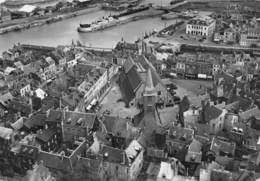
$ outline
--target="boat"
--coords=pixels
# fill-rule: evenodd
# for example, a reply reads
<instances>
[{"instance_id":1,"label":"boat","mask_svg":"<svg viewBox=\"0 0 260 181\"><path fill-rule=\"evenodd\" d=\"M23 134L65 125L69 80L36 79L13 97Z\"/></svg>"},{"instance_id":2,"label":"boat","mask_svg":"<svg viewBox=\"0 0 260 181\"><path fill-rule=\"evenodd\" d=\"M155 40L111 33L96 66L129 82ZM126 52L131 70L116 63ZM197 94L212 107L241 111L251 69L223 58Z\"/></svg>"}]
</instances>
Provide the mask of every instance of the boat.
<instances>
[{"instance_id":1,"label":"boat","mask_svg":"<svg viewBox=\"0 0 260 181\"><path fill-rule=\"evenodd\" d=\"M89 24L80 24L78 28L78 32L91 32L106 29L104 28L108 28L116 25L120 23L120 20L119 19L112 16L108 16L108 17L103 18L100 20L93 22Z\"/></svg>"}]
</instances>

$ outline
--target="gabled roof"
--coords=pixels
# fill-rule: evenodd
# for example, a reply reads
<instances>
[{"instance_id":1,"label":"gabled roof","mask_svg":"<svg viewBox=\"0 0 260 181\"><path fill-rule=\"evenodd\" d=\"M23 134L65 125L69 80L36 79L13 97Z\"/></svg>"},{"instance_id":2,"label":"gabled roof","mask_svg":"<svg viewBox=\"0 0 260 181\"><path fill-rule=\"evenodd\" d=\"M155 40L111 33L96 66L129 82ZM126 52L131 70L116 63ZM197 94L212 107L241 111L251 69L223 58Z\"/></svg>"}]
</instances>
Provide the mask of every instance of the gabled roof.
<instances>
[{"instance_id":1,"label":"gabled roof","mask_svg":"<svg viewBox=\"0 0 260 181\"><path fill-rule=\"evenodd\" d=\"M195 139L193 139L189 147L189 151L198 153L201 152L202 144L198 141Z\"/></svg>"},{"instance_id":2,"label":"gabled roof","mask_svg":"<svg viewBox=\"0 0 260 181\"><path fill-rule=\"evenodd\" d=\"M126 154L124 150L122 150L108 146L104 145L102 145L102 147L100 151L100 154L104 156L103 157L104 162L108 162L120 164L124 165L128 165L128 160L126 156Z\"/></svg>"},{"instance_id":3,"label":"gabled roof","mask_svg":"<svg viewBox=\"0 0 260 181\"><path fill-rule=\"evenodd\" d=\"M151 71L150 67L147 72L146 80L145 85L145 91L144 89L145 94L150 94L154 93L155 90L152 77Z\"/></svg>"},{"instance_id":4,"label":"gabled roof","mask_svg":"<svg viewBox=\"0 0 260 181\"><path fill-rule=\"evenodd\" d=\"M130 83L126 75L127 74L121 73L119 77L119 85L122 96L122 98L126 104L130 104L128 103L135 98L135 94L132 88L131 87Z\"/></svg>"},{"instance_id":5,"label":"gabled roof","mask_svg":"<svg viewBox=\"0 0 260 181\"><path fill-rule=\"evenodd\" d=\"M57 131L58 130L54 129L48 128L50 129L45 129L41 132L38 132L36 136L37 139L43 141L43 142L47 142L49 141L51 137L55 135Z\"/></svg>"},{"instance_id":6,"label":"gabled roof","mask_svg":"<svg viewBox=\"0 0 260 181\"><path fill-rule=\"evenodd\" d=\"M44 126L46 118L46 114L44 113L35 113L24 122L24 126L28 128L29 129L34 128L32 127Z\"/></svg>"},{"instance_id":7,"label":"gabled roof","mask_svg":"<svg viewBox=\"0 0 260 181\"><path fill-rule=\"evenodd\" d=\"M104 116L104 120L102 120L103 125L104 125L107 132L107 133L111 133L111 134L119 136L123 136L124 138L124 136L127 132L127 119L120 118L118 117L114 117L106 115Z\"/></svg>"},{"instance_id":8,"label":"gabled roof","mask_svg":"<svg viewBox=\"0 0 260 181\"><path fill-rule=\"evenodd\" d=\"M226 153L230 153L230 154L234 155L235 150L236 146L235 143L230 143L232 142L225 141L216 137L214 137L211 144L210 150L215 151L213 152L217 153L221 151Z\"/></svg>"},{"instance_id":9,"label":"gabled roof","mask_svg":"<svg viewBox=\"0 0 260 181\"><path fill-rule=\"evenodd\" d=\"M11 139L11 135L13 134L13 130L9 128L4 127L0 127L0 138L7 139Z\"/></svg>"},{"instance_id":10,"label":"gabled roof","mask_svg":"<svg viewBox=\"0 0 260 181\"><path fill-rule=\"evenodd\" d=\"M204 109L203 115L204 117L205 122L207 123L213 119L215 119L221 115L222 114L222 110L221 110L216 107L209 104L207 104Z\"/></svg>"},{"instance_id":11,"label":"gabled roof","mask_svg":"<svg viewBox=\"0 0 260 181\"><path fill-rule=\"evenodd\" d=\"M129 73L128 72L133 66L135 66L135 64L132 58L130 57L124 62L123 66L125 73Z\"/></svg>"}]
</instances>

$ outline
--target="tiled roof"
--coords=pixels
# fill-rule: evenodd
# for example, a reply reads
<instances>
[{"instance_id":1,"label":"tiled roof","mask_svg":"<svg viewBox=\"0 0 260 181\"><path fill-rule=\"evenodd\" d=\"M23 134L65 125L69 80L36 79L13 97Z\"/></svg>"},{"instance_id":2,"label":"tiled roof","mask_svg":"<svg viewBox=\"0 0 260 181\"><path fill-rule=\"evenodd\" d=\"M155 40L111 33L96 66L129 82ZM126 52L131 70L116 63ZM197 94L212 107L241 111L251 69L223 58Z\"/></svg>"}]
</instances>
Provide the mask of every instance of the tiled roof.
<instances>
[{"instance_id":1,"label":"tiled roof","mask_svg":"<svg viewBox=\"0 0 260 181\"><path fill-rule=\"evenodd\" d=\"M193 139L189 147L189 151L195 152L199 153L197 152L201 152L202 144L198 141L195 139Z\"/></svg>"},{"instance_id":2,"label":"tiled roof","mask_svg":"<svg viewBox=\"0 0 260 181\"><path fill-rule=\"evenodd\" d=\"M95 120L96 115L91 113L76 112L70 111L64 111L64 112L57 110L50 110L47 117L46 121L51 122L61 122L63 118L65 124L77 125L83 127L92 128Z\"/></svg>"},{"instance_id":3,"label":"tiled roof","mask_svg":"<svg viewBox=\"0 0 260 181\"><path fill-rule=\"evenodd\" d=\"M134 68L135 64L132 58L130 57L124 62L123 66L125 73L128 73L129 70L132 69L133 66Z\"/></svg>"},{"instance_id":4,"label":"tiled roof","mask_svg":"<svg viewBox=\"0 0 260 181\"><path fill-rule=\"evenodd\" d=\"M91 128L92 128L96 117L96 115L91 113L86 113L76 112L66 111L65 114L65 118L64 122L68 122L69 121L71 125L75 125L77 124L82 127ZM83 120L80 122L79 124L79 120Z\"/></svg>"},{"instance_id":5,"label":"tiled roof","mask_svg":"<svg viewBox=\"0 0 260 181\"><path fill-rule=\"evenodd\" d=\"M181 139L184 138L186 139L183 139L184 142L189 141L191 141L193 138L194 134L194 130L192 129L179 127L175 126L176 127L171 127L169 133L169 134L170 139L181 141L183 140Z\"/></svg>"},{"instance_id":6,"label":"tiled roof","mask_svg":"<svg viewBox=\"0 0 260 181\"><path fill-rule=\"evenodd\" d=\"M104 156L103 157L104 162L118 163L119 164L128 165L128 160L126 156L126 154L124 150L122 150L108 146L104 145L102 145L102 147L100 151L100 154Z\"/></svg>"},{"instance_id":7,"label":"tiled roof","mask_svg":"<svg viewBox=\"0 0 260 181\"><path fill-rule=\"evenodd\" d=\"M136 92L137 90L140 86L142 82L142 80L140 76L135 67L131 68L126 74L126 75L133 91Z\"/></svg>"},{"instance_id":8,"label":"tiled roof","mask_svg":"<svg viewBox=\"0 0 260 181\"><path fill-rule=\"evenodd\" d=\"M29 129L30 129L36 126L44 126L44 125L46 118L46 114L44 113L35 113L24 122L24 126L28 128Z\"/></svg>"},{"instance_id":9,"label":"tiled roof","mask_svg":"<svg viewBox=\"0 0 260 181\"><path fill-rule=\"evenodd\" d=\"M113 135L124 136L126 134L127 130L127 120L122 118L109 116L107 115L105 115L104 118L104 120L102 121L108 133L112 133Z\"/></svg>"},{"instance_id":10,"label":"tiled roof","mask_svg":"<svg viewBox=\"0 0 260 181\"><path fill-rule=\"evenodd\" d=\"M236 147L235 143L233 143L219 139L215 137L214 137L211 144L210 150L215 151L213 152L217 153L221 151L226 153L230 153L230 154L234 155L234 152Z\"/></svg>"},{"instance_id":11,"label":"tiled roof","mask_svg":"<svg viewBox=\"0 0 260 181\"><path fill-rule=\"evenodd\" d=\"M129 104L129 102L135 98L135 94L132 88L131 89L131 85L125 73L121 73L119 77L119 84L120 90L122 94L122 97L125 103L128 104Z\"/></svg>"},{"instance_id":12,"label":"tiled roof","mask_svg":"<svg viewBox=\"0 0 260 181\"><path fill-rule=\"evenodd\" d=\"M48 142L50 138L56 134L57 130L53 129L46 129L42 130L42 132L38 132L36 136L36 138L44 142Z\"/></svg>"},{"instance_id":13,"label":"tiled roof","mask_svg":"<svg viewBox=\"0 0 260 181\"><path fill-rule=\"evenodd\" d=\"M205 107L204 111L202 113L204 117L205 122L208 123L209 121L218 117L222 114L222 110L221 110L214 106L212 106L208 104L205 106Z\"/></svg>"}]
</instances>

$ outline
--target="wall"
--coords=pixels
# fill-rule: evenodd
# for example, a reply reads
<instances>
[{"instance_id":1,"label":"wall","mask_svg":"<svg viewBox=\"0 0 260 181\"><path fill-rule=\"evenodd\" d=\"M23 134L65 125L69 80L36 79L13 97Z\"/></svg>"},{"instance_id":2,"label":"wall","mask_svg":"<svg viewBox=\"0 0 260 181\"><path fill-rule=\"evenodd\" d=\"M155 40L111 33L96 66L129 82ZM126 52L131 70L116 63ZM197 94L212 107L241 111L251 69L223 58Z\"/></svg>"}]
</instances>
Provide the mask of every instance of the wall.
<instances>
[{"instance_id":1,"label":"wall","mask_svg":"<svg viewBox=\"0 0 260 181\"><path fill-rule=\"evenodd\" d=\"M223 110L220 116L215 119L212 119L210 122L210 132L215 134L222 130L224 128L225 116L227 112L226 110Z\"/></svg>"},{"instance_id":2,"label":"wall","mask_svg":"<svg viewBox=\"0 0 260 181\"><path fill-rule=\"evenodd\" d=\"M144 150L142 150L138 155L135 160L132 164L129 171L129 176L130 178L128 179L132 180L136 180L136 179L140 172L142 168L143 164L144 157L143 159Z\"/></svg>"},{"instance_id":3,"label":"wall","mask_svg":"<svg viewBox=\"0 0 260 181\"><path fill-rule=\"evenodd\" d=\"M62 159L62 156L60 155L48 153L49 152L40 151L38 156L37 160L40 161L42 160L45 167L51 168L64 171L68 171L68 172L72 171L72 165L69 157L65 156Z\"/></svg>"}]
</instances>

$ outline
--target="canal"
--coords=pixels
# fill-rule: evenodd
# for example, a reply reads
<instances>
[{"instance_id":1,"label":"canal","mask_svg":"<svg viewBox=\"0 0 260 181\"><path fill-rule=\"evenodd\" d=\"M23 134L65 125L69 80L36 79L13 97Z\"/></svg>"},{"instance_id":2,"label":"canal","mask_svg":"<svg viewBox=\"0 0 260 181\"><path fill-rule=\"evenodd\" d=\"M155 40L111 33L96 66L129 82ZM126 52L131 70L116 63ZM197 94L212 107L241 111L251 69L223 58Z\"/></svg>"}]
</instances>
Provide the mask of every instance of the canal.
<instances>
[{"instance_id":1,"label":"canal","mask_svg":"<svg viewBox=\"0 0 260 181\"><path fill-rule=\"evenodd\" d=\"M162 21L160 17L149 18L132 22L122 25L114 27L101 31L94 32L88 33L78 33L76 29L79 23L89 23L103 16L109 15L111 12L100 10L101 11L94 12L73 18L54 23L16 32L11 32L6 34L0 35L0 53L1 53L11 47L18 42L21 43L41 45L51 46L55 46L59 45L70 44L74 39L75 43L78 40L86 46L99 47L111 48L115 46L115 44L123 38L126 41L133 42L136 40L146 32L150 32L154 30L159 30L172 23L176 20ZM170 0L146 0L141 3L152 3L156 5L165 5L169 4Z\"/></svg>"}]
</instances>

